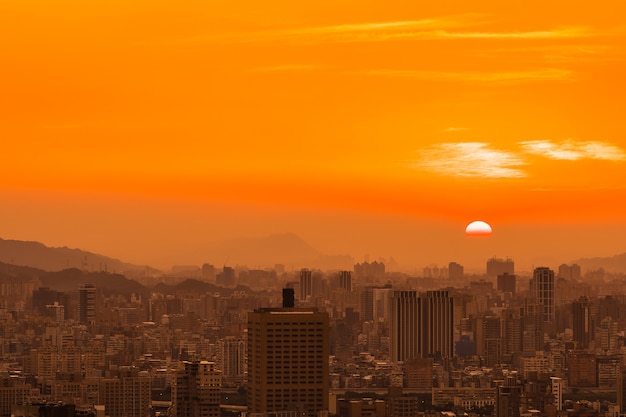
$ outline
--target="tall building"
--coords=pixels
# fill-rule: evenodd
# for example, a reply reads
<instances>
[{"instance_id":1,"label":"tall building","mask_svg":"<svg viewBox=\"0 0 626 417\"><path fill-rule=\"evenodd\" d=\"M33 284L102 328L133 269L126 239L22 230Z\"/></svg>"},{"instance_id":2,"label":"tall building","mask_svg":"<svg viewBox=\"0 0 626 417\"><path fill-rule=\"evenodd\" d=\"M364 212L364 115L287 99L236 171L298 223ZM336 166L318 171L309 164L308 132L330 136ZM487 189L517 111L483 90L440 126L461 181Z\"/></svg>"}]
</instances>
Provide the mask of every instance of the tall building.
<instances>
[{"instance_id":1,"label":"tall building","mask_svg":"<svg viewBox=\"0 0 626 417\"><path fill-rule=\"evenodd\" d=\"M108 378L103 378L99 380L98 398L99 404L105 405L106 415L112 417L144 417L150 414L151 400L151 377L147 371L140 371L134 368L128 367L121 367L118 373Z\"/></svg>"},{"instance_id":2,"label":"tall building","mask_svg":"<svg viewBox=\"0 0 626 417\"><path fill-rule=\"evenodd\" d=\"M581 267L577 264L568 265L566 264L561 264L558 269L558 277L563 278L570 280L576 280L574 281L580 280L581 276Z\"/></svg>"},{"instance_id":3,"label":"tall building","mask_svg":"<svg viewBox=\"0 0 626 417\"><path fill-rule=\"evenodd\" d=\"M374 321L374 286L369 286L362 289L360 295L360 309L361 319L364 321Z\"/></svg>"},{"instance_id":4,"label":"tall building","mask_svg":"<svg viewBox=\"0 0 626 417\"><path fill-rule=\"evenodd\" d=\"M91 325L95 324L96 316L96 289L95 285L91 284L85 284L79 288L79 320L81 324Z\"/></svg>"},{"instance_id":5,"label":"tall building","mask_svg":"<svg viewBox=\"0 0 626 417\"><path fill-rule=\"evenodd\" d=\"M516 276L505 272L505 273L497 276L497 291L508 292L515 296L516 293L516 287L517 283L516 280Z\"/></svg>"},{"instance_id":6,"label":"tall building","mask_svg":"<svg viewBox=\"0 0 626 417\"><path fill-rule=\"evenodd\" d=\"M464 267L461 265L455 262L450 262L448 266L448 271L449 279L453 281L455 281L463 279L464 275Z\"/></svg>"},{"instance_id":7,"label":"tall building","mask_svg":"<svg viewBox=\"0 0 626 417\"><path fill-rule=\"evenodd\" d=\"M338 277L338 283L337 287L348 292L352 292L352 282L351 271L343 270L345 271L340 271Z\"/></svg>"},{"instance_id":8,"label":"tall building","mask_svg":"<svg viewBox=\"0 0 626 417\"><path fill-rule=\"evenodd\" d=\"M554 271L546 267L537 267L533 273L533 277L530 281L530 290L531 294L543 308L543 316L545 322L553 322L555 318L555 286Z\"/></svg>"},{"instance_id":9,"label":"tall building","mask_svg":"<svg viewBox=\"0 0 626 417\"><path fill-rule=\"evenodd\" d=\"M299 300L305 300L310 299L313 295L313 285L312 274L309 269L301 269L299 277L300 287L300 295Z\"/></svg>"},{"instance_id":10,"label":"tall building","mask_svg":"<svg viewBox=\"0 0 626 417\"><path fill-rule=\"evenodd\" d=\"M501 319L498 317L487 316L476 320L475 340L476 344L476 353L482 357L484 366L491 367L501 363L502 342Z\"/></svg>"},{"instance_id":11,"label":"tall building","mask_svg":"<svg viewBox=\"0 0 626 417\"><path fill-rule=\"evenodd\" d=\"M521 384L517 379L517 375L513 374L507 376L505 381L500 381L496 386L496 402L495 417L519 417L520 415L521 401L523 388Z\"/></svg>"},{"instance_id":12,"label":"tall building","mask_svg":"<svg viewBox=\"0 0 626 417\"><path fill-rule=\"evenodd\" d=\"M620 371L617 376L616 387L617 385L617 403L619 407L620 414L626 413L626 367L621 367Z\"/></svg>"},{"instance_id":13,"label":"tall building","mask_svg":"<svg viewBox=\"0 0 626 417\"><path fill-rule=\"evenodd\" d=\"M230 287L236 285L235 278L235 271L232 267L224 266L222 271L216 275L216 284L222 286Z\"/></svg>"},{"instance_id":14,"label":"tall building","mask_svg":"<svg viewBox=\"0 0 626 417\"><path fill-rule=\"evenodd\" d=\"M503 259L494 257L488 260L486 264L486 272L487 276L491 278L495 278L500 275L507 273L514 276L514 261L509 258Z\"/></svg>"},{"instance_id":15,"label":"tall building","mask_svg":"<svg viewBox=\"0 0 626 417\"><path fill-rule=\"evenodd\" d=\"M535 356L536 352L544 350L544 321L543 306L539 304L531 304L533 303L524 305L523 316L521 322L522 326L521 330L522 338L522 353L526 356Z\"/></svg>"},{"instance_id":16,"label":"tall building","mask_svg":"<svg viewBox=\"0 0 626 417\"><path fill-rule=\"evenodd\" d=\"M557 377L551 377L551 392L553 396L554 404L557 411L561 411L563 403L563 382L561 378Z\"/></svg>"},{"instance_id":17,"label":"tall building","mask_svg":"<svg viewBox=\"0 0 626 417\"><path fill-rule=\"evenodd\" d=\"M221 380L222 376L221 371L217 369L214 362L204 361L194 362L184 361L180 366L176 373L172 394L173 404L175 411L173 415L180 417L220 417L221 387Z\"/></svg>"},{"instance_id":18,"label":"tall building","mask_svg":"<svg viewBox=\"0 0 626 417\"><path fill-rule=\"evenodd\" d=\"M224 377L240 377L244 375L246 368L245 356L247 347L245 340L237 339L233 336L226 336L221 343L221 369Z\"/></svg>"},{"instance_id":19,"label":"tall building","mask_svg":"<svg viewBox=\"0 0 626 417\"><path fill-rule=\"evenodd\" d=\"M420 351L423 357L434 356L440 356L443 358L452 358L454 355L454 299L450 297L448 291L442 290L436 291L427 291L426 294L421 296L420 339L421 347Z\"/></svg>"},{"instance_id":20,"label":"tall building","mask_svg":"<svg viewBox=\"0 0 626 417\"><path fill-rule=\"evenodd\" d=\"M590 342L592 340L593 332L591 312L591 300L587 297L581 297L572 303L573 329L573 338L577 345L577 349L583 350L589 348Z\"/></svg>"},{"instance_id":21,"label":"tall building","mask_svg":"<svg viewBox=\"0 0 626 417\"><path fill-rule=\"evenodd\" d=\"M390 356L392 361L405 361L421 357L420 347L421 343L420 335L420 300L417 291L411 290L402 291L398 290L393 292L391 303L390 349Z\"/></svg>"},{"instance_id":22,"label":"tall building","mask_svg":"<svg viewBox=\"0 0 626 417\"><path fill-rule=\"evenodd\" d=\"M327 412L329 405L329 315L325 312L321 312L314 308L262 308L248 314L248 377L249 391L248 409L250 413L289 412L297 411L302 416L315 417L321 412Z\"/></svg>"}]
</instances>

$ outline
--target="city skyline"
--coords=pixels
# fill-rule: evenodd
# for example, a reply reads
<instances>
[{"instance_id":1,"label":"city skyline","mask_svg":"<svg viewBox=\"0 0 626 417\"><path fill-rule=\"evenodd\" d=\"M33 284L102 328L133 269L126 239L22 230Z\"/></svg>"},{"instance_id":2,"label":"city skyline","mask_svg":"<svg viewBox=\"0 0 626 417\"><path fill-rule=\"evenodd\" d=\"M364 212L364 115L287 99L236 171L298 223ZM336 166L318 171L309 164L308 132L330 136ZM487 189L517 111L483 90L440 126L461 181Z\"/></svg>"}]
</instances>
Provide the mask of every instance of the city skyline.
<instances>
[{"instance_id":1,"label":"city skyline","mask_svg":"<svg viewBox=\"0 0 626 417\"><path fill-rule=\"evenodd\" d=\"M493 256L514 258L521 271L541 265L552 267L584 257L611 256L626 252L622 237L626 231L622 206L626 198L626 138L621 121L626 32L620 18L626 11L624 3L610 0L601 9L559 0L549 3L534 1L515 6L486 1L423 4L398 0L383 4L326 0L309 4L292 4L283 0L177 4L143 1L82 3L69 0L59 3L7 1L0 14L4 111L0 115L2 138L0 237L83 249L131 262L163 268L178 264L224 263L224 259L211 259L210 248L226 240L293 232L326 255L350 255L357 261L393 257L404 270L454 261L472 270ZM493 226L493 235L480 241L464 235L466 225L480 219Z\"/></svg>"}]
</instances>

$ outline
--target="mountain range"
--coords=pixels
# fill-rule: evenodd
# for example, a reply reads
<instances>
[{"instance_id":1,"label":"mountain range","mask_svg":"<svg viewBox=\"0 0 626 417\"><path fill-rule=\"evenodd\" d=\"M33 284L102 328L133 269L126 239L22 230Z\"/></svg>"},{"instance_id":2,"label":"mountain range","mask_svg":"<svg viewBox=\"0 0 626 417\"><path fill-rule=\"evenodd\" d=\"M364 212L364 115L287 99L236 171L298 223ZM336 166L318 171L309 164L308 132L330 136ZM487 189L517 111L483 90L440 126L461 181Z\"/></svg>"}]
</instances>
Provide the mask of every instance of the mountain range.
<instances>
[{"instance_id":1,"label":"mountain range","mask_svg":"<svg viewBox=\"0 0 626 417\"><path fill-rule=\"evenodd\" d=\"M272 267L276 264L282 264L290 268L351 269L355 262L351 256L343 255L329 256L321 253L296 235L288 234L275 234L263 237L231 239L205 247L195 253L199 266L205 261L215 264L218 268L224 265L244 265L251 268L262 267ZM137 265L102 255L82 250L65 247L50 247L38 242L0 239L0 262L36 268L46 271L59 271L74 268L85 271L103 271L113 273L121 273L130 277L145 275L156 275L159 271L146 265Z\"/></svg>"}]
</instances>

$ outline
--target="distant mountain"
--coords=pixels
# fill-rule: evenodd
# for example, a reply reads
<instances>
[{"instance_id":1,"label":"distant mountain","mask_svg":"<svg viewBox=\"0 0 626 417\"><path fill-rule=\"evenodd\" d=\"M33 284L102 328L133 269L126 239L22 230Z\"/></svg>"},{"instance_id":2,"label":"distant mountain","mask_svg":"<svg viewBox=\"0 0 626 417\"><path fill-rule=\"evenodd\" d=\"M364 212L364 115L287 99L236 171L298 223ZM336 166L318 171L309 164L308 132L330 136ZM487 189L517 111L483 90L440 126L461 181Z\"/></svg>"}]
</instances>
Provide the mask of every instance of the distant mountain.
<instances>
[{"instance_id":1,"label":"distant mountain","mask_svg":"<svg viewBox=\"0 0 626 417\"><path fill-rule=\"evenodd\" d=\"M150 270L156 271L146 266L141 266L123 262L109 257L77 249L73 249L66 247L48 247L39 242L29 241L8 240L0 239L0 261L8 264L33 267L48 271L59 271L72 268L90 271L102 271L124 273Z\"/></svg>"},{"instance_id":2,"label":"distant mountain","mask_svg":"<svg viewBox=\"0 0 626 417\"><path fill-rule=\"evenodd\" d=\"M574 261L571 263L578 263L583 271L596 270L602 268L608 272L617 272L626 273L626 252L609 257L582 258Z\"/></svg>"},{"instance_id":3,"label":"distant mountain","mask_svg":"<svg viewBox=\"0 0 626 417\"><path fill-rule=\"evenodd\" d=\"M232 265L246 265L250 267L270 267L276 264L283 264L290 267L337 268L351 267L354 263L352 257L343 255L329 256L322 254L298 236L290 233L276 234L263 237L233 239L217 243L206 249L216 266L221 267L222 262Z\"/></svg>"}]
</instances>

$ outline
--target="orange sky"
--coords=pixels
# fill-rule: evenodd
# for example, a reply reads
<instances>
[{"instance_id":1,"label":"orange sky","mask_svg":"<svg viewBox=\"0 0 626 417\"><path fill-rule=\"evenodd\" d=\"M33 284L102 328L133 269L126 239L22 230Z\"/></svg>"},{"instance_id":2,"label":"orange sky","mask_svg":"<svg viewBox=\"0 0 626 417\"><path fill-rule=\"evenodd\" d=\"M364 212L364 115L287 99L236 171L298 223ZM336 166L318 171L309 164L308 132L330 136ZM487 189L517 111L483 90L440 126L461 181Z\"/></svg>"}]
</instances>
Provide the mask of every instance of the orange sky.
<instances>
[{"instance_id":1,"label":"orange sky","mask_svg":"<svg viewBox=\"0 0 626 417\"><path fill-rule=\"evenodd\" d=\"M602 2L602 7L567 1L385 1L185 1L64 1L6 0L0 3L0 139L0 190L5 196L0 212L0 237L79 247L136 262L159 264L213 261L185 255L185 243L196 253L208 242L236 235L294 231L324 252L381 255L400 254L406 266L458 260L482 264L484 256L508 255L531 262L548 251L563 262L582 255L610 255L626 251L622 237L626 229L626 138L623 117L626 65L626 3L617 0ZM456 232L478 217L504 233L481 249ZM441 246L420 247L424 239L406 240L401 233L441 239ZM552 243L540 249L532 237L540 234ZM453 240L459 244L457 252L445 253ZM358 239L362 230L374 231Z\"/></svg>"}]
</instances>

